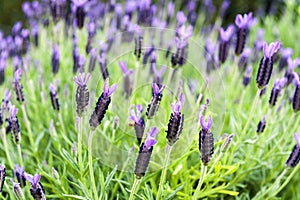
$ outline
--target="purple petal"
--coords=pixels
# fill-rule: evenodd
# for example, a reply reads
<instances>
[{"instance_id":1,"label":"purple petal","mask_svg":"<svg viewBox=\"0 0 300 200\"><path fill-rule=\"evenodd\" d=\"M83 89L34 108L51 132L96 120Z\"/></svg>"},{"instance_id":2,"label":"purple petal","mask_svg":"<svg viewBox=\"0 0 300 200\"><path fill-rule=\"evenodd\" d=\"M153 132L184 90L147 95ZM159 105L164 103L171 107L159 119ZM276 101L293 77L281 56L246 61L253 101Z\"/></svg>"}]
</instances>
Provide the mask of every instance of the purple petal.
<instances>
[{"instance_id":1,"label":"purple petal","mask_svg":"<svg viewBox=\"0 0 300 200\"><path fill-rule=\"evenodd\" d=\"M154 94L158 94L159 92L159 88L157 84L156 83L152 83L152 87Z\"/></svg>"},{"instance_id":2,"label":"purple petal","mask_svg":"<svg viewBox=\"0 0 300 200\"><path fill-rule=\"evenodd\" d=\"M6 89L4 93L4 101L7 102L10 100L12 94L10 90Z\"/></svg>"},{"instance_id":3,"label":"purple petal","mask_svg":"<svg viewBox=\"0 0 300 200\"><path fill-rule=\"evenodd\" d=\"M51 83L49 87L49 89L52 94L56 94L56 89L55 85Z\"/></svg>"},{"instance_id":4,"label":"purple petal","mask_svg":"<svg viewBox=\"0 0 300 200\"><path fill-rule=\"evenodd\" d=\"M212 121L211 116L208 116L207 124L205 121L204 116L201 116L200 119L200 123L202 127L202 129L207 130L209 130L210 129L212 125Z\"/></svg>"},{"instance_id":5,"label":"purple petal","mask_svg":"<svg viewBox=\"0 0 300 200\"><path fill-rule=\"evenodd\" d=\"M16 70L14 74L15 82L19 82L19 81L21 77L22 71L20 68Z\"/></svg>"},{"instance_id":6,"label":"purple petal","mask_svg":"<svg viewBox=\"0 0 300 200\"><path fill-rule=\"evenodd\" d=\"M125 61L121 62L123 61L119 61L119 65L124 74L126 74L128 70L127 69L127 65Z\"/></svg>"},{"instance_id":7,"label":"purple petal","mask_svg":"<svg viewBox=\"0 0 300 200\"><path fill-rule=\"evenodd\" d=\"M179 11L177 14L176 19L177 17L178 26L182 26L186 21L187 19L182 11Z\"/></svg>"},{"instance_id":8,"label":"purple petal","mask_svg":"<svg viewBox=\"0 0 300 200\"><path fill-rule=\"evenodd\" d=\"M16 105L11 105L10 108L10 116L11 118L15 118L18 111L18 109L14 106Z\"/></svg>"},{"instance_id":9,"label":"purple petal","mask_svg":"<svg viewBox=\"0 0 300 200\"><path fill-rule=\"evenodd\" d=\"M156 136L159 132L159 130L155 127L154 127L149 130L151 131L149 131L147 136L152 137L156 137Z\"/></svg>"},{"instance_id":10,"label":"purple petal","mask_svg":"<svg viewBox=\"0 0 300 200\"><path fill-rule=\"evenodd\" d=\"M295 139L298 146L299 148L300 144L300 133L296 133L295 135L294 133L294 139Z\"/></svg>"},{"instance_id":11,"label":"purple petal","mask_svg":"<svg viewBox=\"0 0 300 200\"><path fill-rule=\"evenodd\" d=\"M116 90L117 86L117 84L113 84L109 89L108 96L111 96L114 91Z\"/></svg>"},{"instance_id":12,"label":"purple petal","mask_svg":"<svg viewBox=\"0 0 300 200\"><path fill-rule=\"evenodd\" d=\"M161 94L165 88L165 85L162 85L162 86L159 90L158 92Z\"/></svg>"}]
</instances>

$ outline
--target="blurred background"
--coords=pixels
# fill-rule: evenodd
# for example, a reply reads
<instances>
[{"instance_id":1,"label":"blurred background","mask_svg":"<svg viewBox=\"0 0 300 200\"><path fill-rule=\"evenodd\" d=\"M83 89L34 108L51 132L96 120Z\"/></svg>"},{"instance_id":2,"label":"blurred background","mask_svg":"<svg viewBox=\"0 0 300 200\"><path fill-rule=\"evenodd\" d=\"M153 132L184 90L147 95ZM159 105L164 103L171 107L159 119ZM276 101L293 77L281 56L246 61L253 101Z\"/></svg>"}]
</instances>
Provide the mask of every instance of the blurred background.
<instances>
[{"instance_id":1,"label":"blurred background","mask_svg":"<svg viewBox=\"0 0 300 200\"><path fill-rule=\"evenodd\" d=\"M256 16L262 16L270 14L275 15L279 17L284 13L285 5L286 1L282 0L263 0L265 1L257 0L228 0L230 3L229 7L224 16L224 26L228 23L232 23L236 15L240 13L246 13L250 11L254 12ZM24 16L22 12L21 5L26 0L0 0L0 28L6 35L10 32L12 25L18 21L24 22ZM198 3L197 9L200 10L202 6L208 6L207 8L213 10L213 16L209 23L213 23L213 22L220 12L223 0L196 0ZM188 1L175 1L176 2L177 10L184 6ZM168 1L166 0L153 0L154 2L163 1ZM118 2L123 2L122 0Z\"/></svg>"}]
</instances>

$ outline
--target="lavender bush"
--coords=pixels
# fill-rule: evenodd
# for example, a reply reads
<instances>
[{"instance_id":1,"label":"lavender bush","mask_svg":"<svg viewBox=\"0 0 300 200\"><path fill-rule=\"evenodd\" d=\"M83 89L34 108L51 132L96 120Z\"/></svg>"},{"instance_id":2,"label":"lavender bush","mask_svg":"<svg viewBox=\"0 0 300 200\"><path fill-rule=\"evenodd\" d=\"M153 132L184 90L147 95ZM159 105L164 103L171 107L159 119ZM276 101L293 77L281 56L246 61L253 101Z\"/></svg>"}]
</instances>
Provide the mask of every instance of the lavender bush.
<instances>
[{"instance_id":1,"label":"lavender bush","mask_svg":"<svg viewBox=\"0 0 300 200\"><path fill-rule=\"evenodd\" d=\"M15 22L10 35L4 35L0 30L0 94L3 98L0 111L1 138L0 147L0 199L199 199L300 199L300 193L297 187L300 181L299 171L300 149L299 122L300 99L299 64L298 30L300 22L292 13L297 1L288 1L286 12L281 20L269 15L259 20L258 12L241 13L227 26L221 25L230 2L225 0L218 15L212 1L188 1L182 6L176 1L133 0L103 3L96 0L71 0L44 0L23 3L22 8L27 23ZM210 23L214 14L217 21Z\"/></svg>"}]
</instances>

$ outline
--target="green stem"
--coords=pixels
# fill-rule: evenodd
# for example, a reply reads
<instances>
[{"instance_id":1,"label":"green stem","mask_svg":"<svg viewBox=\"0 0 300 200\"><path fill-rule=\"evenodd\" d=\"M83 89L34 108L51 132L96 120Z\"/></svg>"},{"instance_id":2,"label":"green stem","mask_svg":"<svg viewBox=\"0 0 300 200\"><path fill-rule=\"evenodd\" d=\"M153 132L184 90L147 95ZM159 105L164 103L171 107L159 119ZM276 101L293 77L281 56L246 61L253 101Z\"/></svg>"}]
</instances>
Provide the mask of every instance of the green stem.
<instances>
[{"instance_id":1,"label":"green stem","mask_svg":"<svg viewBox=\"0 0 300 200\"><path fill-rule=\"evenodd\" d=\"M81 176L80 174L81 177L82 175L82 167L83 169L82 164L82 117L79 117L78 132L78 145L77 143L78 147L78 163Z\"/></svg>"},{"instance_id":2,"label":"green stem","mask_svg":"<svg viewBox=\"0 0 300 200\"><path fill-rule=\"evenodd\" d=\"M239 103L238 112L239 113L241 113L242 106L244 102L245 90L246 89L243 89L241 98Z\"/></svg>"},{"instance_id":3,"label":"green stem","mask_svg":"<svg viewBox=\"0 0 300 200\"><path fill-rule=\"evenodd\" d=\"M20 164L20 166L24 166L23 163L22 155L21 150L20 144L17 144L18 153Z\"/></svg>"},{"instance_id":4,"label":"green stem","mask_svg":"<svg viewBox=\"0 0 300 200\"><path fill-rule=\"evenodd\" d=\"M58 112L58 116L60 124L62 128L63 133L61 134L65 142L66 141L70 146L74 145L72 143L66 134L67 134L64 124L62 116L60 112Z\"/></svg>"},{"instance_id":5,"label":"green stem","mask_svg":"<svg viewBox=\"0 0 300 200\"><path fill-rule=\"evenodd\" d=\"M26 126L27 128L29 141L31 146L34 147L34 142L31 129L30 122L29 122L25 107L24 103L23 105L22 103L21 108L22 112Z\"/></svg>"},{"instance_id":6,"label":"green stem","mask_svg":"<svg viewBox=\"0 0 300 200\"><path fill-rule=\"evenodd\" d=\"M204 181L204 179L206 175L207 168L206 166L202 164L201 174L199 182L197 187L192 198L192 200L197 200L198 198L201 187Z\"/></svg>"},{"instance_id":7,"label":"green stem","mask_svg":"<svg viewBox=\"0 0 300 200\"><path fill-rule=\"evenodd\" d=\"M218 156L214 161L210 169L207 174L207 175L211 174L215 166L222 157L223 156L223 152L220 152Z\"/></svg>"},{"instance_id":8,"label":"green stem","mask_svg":"<svg viewBox=\"0 0 300 200\"><path fill-rule=\"evenodd\" d=\"M291 173L280 187L280 188L275 191L272 195L274 196L278 194L290 181L295 175L298 171L300 167L299 163L293 170L292 173Z\"/></svg>"},{"instance_id":9,"label":"green stem","mask_svg":"<svg viewBox=\"0 0 300 200\"><path fill-rule=\"evenodd\" d=\"M265 195L266 195L270 192L271 192L271 196L274 196L278 193L274 194L276 193L273 193L275 187L276 188L278 186L278 182L279 184L282 178L286 173L287 172L287 168L285 168L282 173L278 176L273 184L265 191L259 196L253 199L265 199Z\"/></svg>"},{"instance_id":10,"label":"green stem","mask_svg":"<svg viewBox=\"0 0 300 200\"><path fill-rule=\"evenodd\" d=\"M241 136L243 136L247 130L250 123L250 121L251 121L256 109L260 94L260 90L261 92L260 88L259 90L257 90L254 101L253 101L250 112L248 116L247 122L246 123L241 133Z\"/></svg>"},{"instance_id":11,"label":"green stem","mask_svg":"<svg viewBox=\"0 0 300 200\"><path fill-rule=\"evenodd\" d=\"M140 181L142 179L139 179L135 177L135 178L131 191L129 198L129 200L133 200L137 189Z\"/></svg>"},{"instance_id":12,"label":"green stem","mask_svg":"<svg viewBox=\"0 0 300 200\"><path fill-rule=\"evenodd\" d=\"M2 130L2 134L3 140L2 139L4 147L4 151L5 151L8 162L12 170L13 168L14 170L14 165L11 159L10 155L10 151L9 151L6 137L6 133L5 128L0 129Z\"/></svg>"},{"instance_id":13,"label":"green stem","mask_svg":"<svg viewBox=\"0 0 300 200\"><path fill-rule=\"evenodd\" d=\"M94 196L94 199L98 199L97 191L96 186L94 175L92 159L92 143L93 135L94 131L92 130L90 130L88 141L88 154L89 170L91 180L92 188Z\"/></svg>"},{"instance_id":14,"label":"green stem","mask_svg":"<svg viewBox=\"0 0 300 200\"><path fill-rule=\"evenodd\" d=\"M173 68L172 67L169 71L166 84L165 85L165 86L170 88L169 85L172 79L174 72L175 74L175 69Z\"/></svg>"},{"instance_id":15,"label":"green stem","mask_svg":"<svg viewBox=\"0 0 300 200\"><path fill-rule=\"evenodd\" d=\"M131 147L131 150L127 153L129 153L127 158L124 164L122 169L121 170L117 180L121 180L123 178L124 172L126 168L128 165L130 158L130 156L134 148L134 145L132 149ZM114 198L113 194L116 194L117 190L118 190L119 184L115 184L114 188L113 189L112 194L110 199L112 200L114 199L113 196Z\"/></svg>"},{"instance_id":16,"label":"green stem","mask_svg":"<svg viewBox=\"0 0 300 200\"><path fill-rule=\"evenodd\" d=\"M134 81L133 87L136 89L137 89L137 82L138 78L139 66L139 60L136 60L135 66Z\"/></svg>"},{"instance_id":17,"label":"green stem","mask_svg":"<svg viewBox=\"0 0 300 200\"><path fill-rule=\"evenodd\" d=\"M167 143L166 150L166 154L165 161L163 167L161 176L160 180L159 187L156 197L156 199L160 199L163 188L163 186L165 181L167 169L167 167L169 160L172 149L172 146L168 144Z\"/></svg>"}]
</instances>

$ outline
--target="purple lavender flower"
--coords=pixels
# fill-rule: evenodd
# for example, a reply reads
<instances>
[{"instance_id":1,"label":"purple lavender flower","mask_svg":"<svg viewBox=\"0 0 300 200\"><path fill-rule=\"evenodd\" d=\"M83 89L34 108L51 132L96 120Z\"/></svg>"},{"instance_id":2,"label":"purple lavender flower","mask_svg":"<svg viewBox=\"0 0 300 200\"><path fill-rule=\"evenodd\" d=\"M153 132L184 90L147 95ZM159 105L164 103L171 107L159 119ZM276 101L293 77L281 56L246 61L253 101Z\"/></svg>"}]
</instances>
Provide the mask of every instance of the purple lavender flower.
<instances>
[{"instance_id":1,"label":"purple lavender flower","mask_svg":"<svg viewBox=\"0 0 300 200\"><path fill-rule=\"evenodd\" d=\"M22 85L20 82L21 75L23 70L19 69L15 71L14 76L15 81L13 82L14 90L16 94L17 101L21 102L20 103L24 102L23 86Z\"/></svg>"},{"instance_id":2,"label":"purple lavender flower","mask_svg":"<svg viewBox=\"0 0 300 200\"><path fill-rule=\"evenodd\" d=\"M115 7L116 21L116 29L120 29L121 25L122 17L122 5L120 4L116 4Z\"/></svg>"},{"instance_id":3,"label":"purple lavender flower","mask_svg":"<svg viewBox=\"0 0 300 200\"><path fill-rule=\"evenodd\" d=\"M286 86L287 85L289 85L292 81L294 78L294 74L293 76L294 70L295 68L300 65L300 58L296 58L295 60L292 60L292 58L288 58L287 60L288 68L285 73L285 75L284 75L287 80Z\"/></svg>"},{"instance_id":4,"label":"purple lavender flower","mask_svg":"<svg viewBox=\"0 0 300 200\"><path fill-rule=\"evenodd\" d=\"M142 52L143 39L141 30L139 26L136 26L136 27L135 31L136 29L135 45L134 54L137 58L139 60L141 56Z\"/></svg>"},{"instance_id":5,"label":"purple lavender flower","mask_svg":"<svg viewBox=\"0 0 300 200\"><path fill-rule=\"evenodd\" d=\"M15 144L19 144L21 142L20 127L17 115L18 109L13 105L11 105L10 108L10 113L9 126L12 131L12 137Z\"/></svg>"},{"instance_id":6,"label":"purple lavender flower","mask_svg":"<svg viewBox=\"0 0 300 200\"><path fill-rule=\"evenodd\" d=\"M0 192L4 191L3 190L3 187L5 182L6 174L6 169L4 165L2 164L0 164Z\"/></svg>"},{"instance_id":7,"label":"purple lavender flower","mask_svg":"<svg viewBox=\"0 0 300 200\"><path fill-rule=\"evenodd\" d=\"M59 111L60 109L59 99L57 93L56 87L55 85L51 83L49 87L50 92L50 96L53 109Z\"/></svg>"},{"instance_id":8,"label":"purple lavender flower","mask_svg":"<svg viewBox=\"0 0 300 200\"><path fill-rule=\"evenodd\" d=\"M278 99L278 95L279 96L281 91L284 87L287 81L287 79L285 78L281 78L283 79L278 79L274 82L274 86L273 86L269 100L269 102L270 106L274 107Z\"/></svg>"},{"instance_id":9,"label":"purple lavender flower","mask_svg":"<svg viewBox=\"0 0 300 200\"><path fill-rule=\"evenodd\" d=\"M87 55L91 50L92 48L92 44L93 40L95 34L96 26L94 22L90 22L89 24L88 22L88 37L86 47L86 51Z\"/></svg>"},{"instance_id":10,"label":"purple lavender flower","mask_svg":"<svg viewBox=\"0 0 300 200\"><path fill-rule=\"evenodd\" d=\"M290 168L292 168L296 166L299 162L300 158L300 134L298 133L296 134L294 134L294 139L296 140L296 144L293 149L287 161L286 162L286 166Z\"/></svg>"},{"instance_id":11,"label":"purple lavender flower","mask_svg":"<svg viewBox=\"0 0 300 200\"><path fill-rule=\"evenodd\" d=\"M153 83L152 86L152 98L150 103L147 108L146 117L147 115L148 119L152 119L155 115L159 107L160 102L163 95L162 94L163 91L165 87L164 84L160 89L159 86L155 83Z\"/></svg>"},{"instance_id":12,"label":"purple lavender flower","mask_svg":"<svg viewBox=\"0 0 300 200\"><path fill-rule=\"evenodd\" d=\"M107 67L107 55L106 53L102 53L102 54L98 59L99 64L100 68L100 70L102 74L103 79L106 80L109 76L108 70Z\"/></svg>"},{"instance_id":13,"label":"purple lavender flower","mask_svg":"<svg viewBox=\"0 0 300 200\"><path fill-rule=\"evenodd\" d=\"M177 28L176 33L175 41L176 45L176 52L172 54L171 61L173 67L176 67L177 65L181 66L184 64L185 64L187 57L188 44L188 40L193 34L193 28L191 25L186 28L185 26L181 26Z\"/></svg>"},{"instance_id":14,"label":"purple lavender flower","mask_svg":"<svg viewBox=\"0 0 300 200\"><path fill-rule=\"evenodd\" d=\"M13 187L13 192L18 200L24 200L25 198L23 191L20 186L20 183L16 183L12 180L14 179L10 179L12 183Z\"/></svg>"},{"instance_id":15,"label":"purple lavender flower","mask_svg":"<svg viewBox=\"0 0 300 200\"><path fill-rule=\"evenodd\" d=\"M74 46L73 49L73 73L77 73L79 66L79 56L80 56L79 52L79 48L76 46Z\"/></svg>"},{"instance_id":16,"label":"purple lavender flower","mask_svg":"<svg viewBox=\"0 0 300 200\"><path fill-rule=\"evenodd\" d=\"M53 50L52 59L52 72L54 75L58 73L60 62L60 57L59 46L57 45L55 45Z\"/></svg>"},{"instance_id":17,"label":"purple lavender flower","mask_svg":"<svg viewBox=\"0 0 300 200\"><path fill-rule=\"evenodd\" d=\"M259 89L261 89L265 87L269 82L273 69L273 55L279 50L281 45L280 42L274 42L269 45L269 47L265 42L263 46L264 57L261 59L260 64L257 75L256 80L257 85Z\"/></svg>"},{"instance_id":18,"label":"purple lavender flower","mask_svg":"<svg viewBox=\"0 0 300 200\"><path fill-rule=\"evenodd\" d=\"M84 69L85 61L84 55L79 55L78 60L78 68L80 73L84 73Z\"/></svg>"},{"instance_id":19,"label":"purple lavender flower","mask_svg":"<svg viewBox=\"0 0 300 200\"><path fill-rule=\"evenodd\" d=\"M60 20L58 19L63 19L65 16L67 12L67 1L65 0L51 0L50 3L50 9L51 13L54 23L56 23Z\"/></svg>"},{"instance_id":20,"label":"purple lavender flower","mask_svg":"<svg viewBox=\"0 0 300 200\"><path fill-rule=\"evenodd\" d=\"M141 115L143 111L143 109L141 105L139 103L136 107L136 113L132 107L131 112L130 121L131 119L134 123L134 127L136 135L138 142L138 144L140 144L143 138L145 127L145 125L143 117Z\"/></svg>"},{"instance_id":21,"label":"purple lavender flower","mask_svg":"<svg viewBox=\"0 0 300 200\"><path fill-rule=\"evenodd\" d=\"M202 127L201 131L199 133L199 150L201 155L200 157L202 161L203 165L207 166L210 161L214 152L214 138L212 133L210 129L212 125L212 120L210 116L208 118L207 123L205 122L204 117L205 116L201 116L200 119L200 123Z\"/></svg>"},{"instance_id":22,"label":"purple lavender flower","mask_svg":"<svg viewBox=\"0 0 300 200\"><path fill-rule=\"evenodd\" d=\"M238 66L240 70L241 72L242 70L242 72L246 70L248 63L249 57L251 54L251 49L249 48L245 48L245 49L241 55L238 62Z\"/></svg>"},{"instance_id":23,"label":"purple lavender flower","mask_svg":"<svg viewBox=\"0 0 300 200\"><path fill-rule=\"evenodd\" d=\"M287 63L288 58L292 56L293 52L294 51L290 48L282 48L281 51L281 58L279 62L279 66L278 64L279 71L281 71L288 65L288 61Z\"/></svg>"},{"instance_id":24,"label":"purple lavender flower","mask_svg":"<svg viewBox=\"0 0 300 200\"><path fill-rule=\"evenodd\" d=\"M13 176L17 178L18 183L20 183L21 187L27 186L26 185L26 181L24 167L20 167L19 165L15 165L14 168L13 172Z\"/></svg>"},{"instance_id":25,"label":"purple lavender flower","mask_svg":"<svg viewBox=\"0 0 300 200\"><path fill-rule=\"evenodd\" d=\"M9 121L9 111L10 107L9 109L10 104L9 101L11 97L11 90L10 92L7 88L4 93L4 97L2 101L1 107L0 118L0 126L2 126L4 122L5 121Z\"/></svg>"},{"instance_id":26,"label":"purple lavender flower","mask_svg":"<svg viewBox=\"0 0 300 200\"><path fill-rule=\"evenodd\" d=\"M88 66L88 72L91 73L94 71L96 63L97 57L97 49L93 48L92 50L91 48L90 54L90 58Z\"/></svg>"},{"instance_id":27,"label":"purple lavender flower","mask_svg":"<svg viewBox=\"0 0 300 200\"><path fill-rule=\"evenodd\" d=\"M159 71L156 67L156 65L153 65L152 68L152 70L154 74L154 81L152 82L156 83L160 88L162 85L162 80L163 82L162 78L165 71L166 70L166 66L164 64L160 69Z\"/></svg>"},{"instance_id":28,"label":"purple lavender flower","mask_svg":"<svg viewBox=\"0 0 300 200\"><path fill-rule=\"evenodd\" d=\"M181 109L184 103L184 95L182 92L179 97L178 102L175 104L171 104L172 110L173 112L171 113L168 125L168 129L166 130L167 136L166 136L169 145L174 145L179 138L182 132L184 119L184 114L181 114Z\"/></svg>"},{"instance_id":29,"label":"purple lavender flower","mask_svg":"<svg viewBox=\"0 0 300 200\"><path fill-rule=\"evenodd\" d=\"M296 85L296 87L293 97L292 101L292 105L294 112L298 112L300 109L300 85L299 76L298 74L294 72L295 73L293 73Z\"/></svg>"},{"instance_id":30,"label":"purple lavender flower","mask_svg":"<svg viewBox=\"0 0 300 200\"><path fill-rule=\"evenodd\" d=\"M245 86L246 88L249 84L251 80L252 68L252 66L249 66L246 70L244 74L243 81L244 88Z\"/></svg>"},{"instance_id":31,"label":"purple lavender flower","mask_svg":"<svg viewBox=\"0 0 300 200\"><path fill-rule=\"evenodd\" d=\"M137 6L138 3L136 1L132 0L128 0L127 2L126 0L125 9L125 13L129 18L130 19L131 19L132 13L136 10Z\"/></svg>"},{"instance_id":32,"label":"purple lavender flower","mask_svg":"<svg viewBox=\"0 0 300 200\"><path fill-rule=\"evenodd\" d=\"M33 175L35 176L25 173L26 180L31 184L30 192L32 196L35 200L46 200L45 193L45 191L41 183L40 182L41 175L39 174Z\"/></svg>"},{"instance_id":33,"label":"purple lavender flower","mask_svg":"<svg viewBox=\"0 0 300 200\"><path fill-rule=\"evenodd\" d=\"M169 3L168 1L167 10L167 16L166 23L168 26L171 20L174 15L175 5L171 0Z\"/></svg>"},{"instance_id":34,"label":"purple lavender flower","mask_svg":"<svg viewBox=\"0 0 300 200\"><path fill-rule=\"evenodd\" d=\"M180 27L184 25L187 20L187 19L183 12L182 11L178 11L177 16L176 14L177 23L177 27Z\"/></svg>"},{"instance_id":35,"label":"purple lavender flower","mask_svg":"<svg viewBox=\"0 0 300 200\"><path fill-rule=\"evenodd\" d=\"M13 37L16 37L14 36L19 35L22 29L22 22L18 21L19 22L16 22L12 28L11 32Z\"/></svg>"},{"instance_id":36,"label":"purple lavender flower","mask_svg":"<svg viewBox=\"0 0 300 200\"><path fill-rule=\"evenodd\" d=\"M151 26L153 21L153 19L155 12L156 8L155 5L151 5L151 0L141 0L139 1L138 10L138 24L142 24L146 26Z\"/></svg>"},{"instance_id":37,"label":"purple lavender flower","mask_svg":"<svg viewBox=\"0 0 300 200\"><path fill-rule=\"evenodd\" d=\"M130 75L134 74L132 69L128 70L126 62L119 61L119 65L124 75L124 91L126 95L126 97L127 99L130 95L131 97L132 91L132 83L133 85L131 78L130 80Z\"/></svg>"},{"instance_id":38,"label":"purple lavender flower","mask_svg":"<svg viewBox=\"0 0 300 200\"><path fill-rule=\"evenodd\" d=\"M7 62L5 57L4 59L1 55L0 58L0 85L2 85L4 83L5 79L5 70L7 66Z\"/></svg>"},{"instance_id":39,"label":"purple lavender flower","mask_svg":"<svg viewBox=\"0 0 300 200\"><path fill-rule=\"evenodd\" d=\"M81 29L84 25L84 19L86 14L84 8L85 4L89 1L87 0L72 0L73 6L74 6L73 10L75 14L76 18L76 24L79 29Z\"/></svg>"},{"instance_id":40,"label":"purple lavender flower","mask_svg":"<svg viewBox=\"0 0 300 200\"><path fill-rule=\"evenodd\" d=\"M220 40L219 51L219 59L220 63L224 63L226 60L228 56L229 48L230 44L230 40L234 31L234 26L230 25L226 30L226 31L221 27L219 31L221 42Z\"/></svg>"},{"instance_id":41,"label":"purple lavender flower","mask_svg":"<svg viewBox=\"0 0 300 200\"><path fill-rule=\"evenodd\" d=\"M238 29L236 34L237 36L237 40L236 44L235 53L236 55L240 55L243 51L246 42L246 38L249 31L249 28L253 25L254 21L254 20L252 17L252 12L249 13L242 16L241 14L236 15L235 24L237 25Z\"/></svg>"},{"instance_id":42,"label":"purple lavender flower","mask_svg":"<svg viewBox=\"0 0 300 200\"><path fill-rule=\"evenodd\" d=\"M266 118L264 115L261 121L259 121L256 132L259 134L259 133L263 133L265 129L266 125Z\"/></svg>"},{"instance_id":43,"label":"purple lavender flower","mask_svg":"<svg viewBox=\"0 0 300 200\"><path fill-rule=\"evenodd\" d=\"M134 172L136 176L136 178L140 179L141 178L144 176L148 167L151 156L153 149L153 147L157 142L155 138L156 136L159 132L157 128L154 127L150 129L150 130L147 134L147 136L144 143L142 145L141 143L140 149L136 162L135 170Z\"/></svg>"},{"instance_id":44,"label":"purple lavender flower","mask_svg":"<svg viewBox=\"0 0 300 200\"><path fill-rule=\"evenodd\" d=\"M205 50L204 55L206 59L206 71L208 74L213 70L217 69L218 68L218 64L216 59L215 58L216 44L212 44L211 40L209 39L211 38L207 38L205 44Z\"/></svg>"},{"instance_id":45,"label":"purple lavender flower","mask_svg":"<svg viewBox=\"0 0 300 200\"><path fill-rule=\"evenodd\" d=\"M89 102L89 92L87 87L87 83L90 77L90 73L86 74L82 73L75 77L74 78L74 82L78 85L76 93L76 103L77 107L76 111L78 116L81 117L84 112L85 112Z\"/></svg>"},{"instance_id":46,"label":"purple lavender flower","mask_svg":"<svg viewBox=\"0 0 300 200\"><path fill-rule=\"evenodd\" d=\"M221 6L220 11L220 16L222 20L224 18L228 8L229 8L230 4L231 4L230 0L224 0Z\"/></svg>"},{"instance_id":47,"label":"purple lavender flower","mask_svg":"<svg viewBox=\"0 0 300 200\"><path fill-rule=\"evenodd\" d=\"M96 106L90 119L89 122L91 129L96 129L98 125L100 125L101 122L104 117L109 105L111 101L111 96L112 94L115 90L117 86L118 85L114 84L110 87L109 86L109 78L107 78L104 85L104 89L96 104Z\"/></svg>"}]
</instances>

